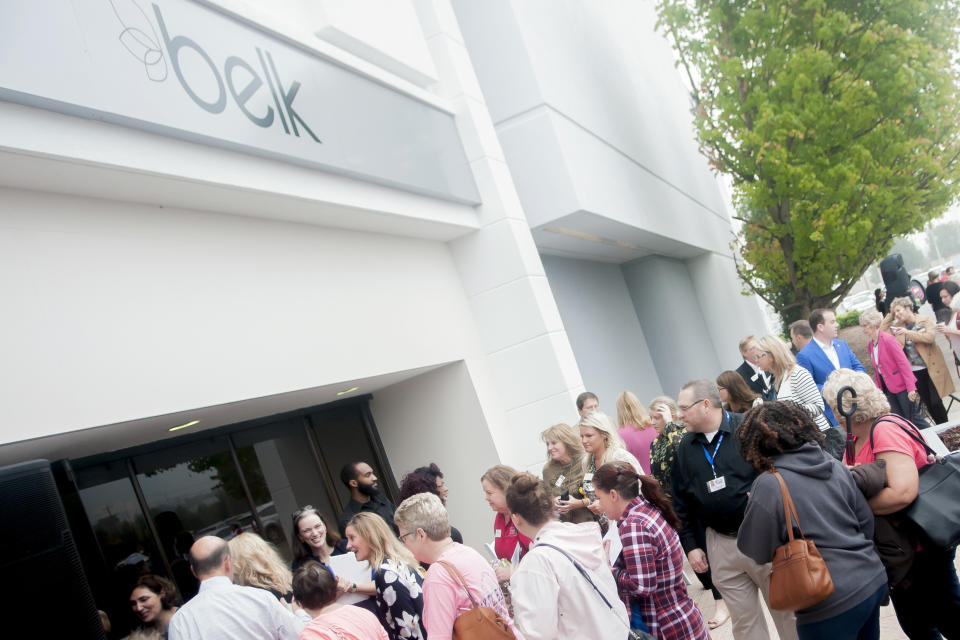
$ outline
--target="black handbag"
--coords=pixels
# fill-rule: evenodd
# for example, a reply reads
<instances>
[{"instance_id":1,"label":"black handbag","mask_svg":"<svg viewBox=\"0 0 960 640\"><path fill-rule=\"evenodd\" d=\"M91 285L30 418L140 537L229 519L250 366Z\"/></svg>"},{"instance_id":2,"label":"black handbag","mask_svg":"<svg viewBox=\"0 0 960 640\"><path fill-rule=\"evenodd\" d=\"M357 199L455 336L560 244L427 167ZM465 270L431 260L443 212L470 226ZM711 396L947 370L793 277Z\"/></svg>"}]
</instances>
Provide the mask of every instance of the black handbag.
<instances>
[{"instance_id":1,"label":"black handbag","mask_svg":"<svg viewBox=\"0 0 960 640\"><path fill-rule=\"evenodd\" d=\"M918 526L923 536L936 546L942 548L952 548L960 542L960 454L938 457L925 441L916 426L899 416L882 416L872 424L870 435L870 445L873 449L873 430L879 422L889 422L895 424L916 441L921 444L929 456L933 456L935 461L919 469L919 485L917 499L898 513Z\"/></svg>"}]
</instances>

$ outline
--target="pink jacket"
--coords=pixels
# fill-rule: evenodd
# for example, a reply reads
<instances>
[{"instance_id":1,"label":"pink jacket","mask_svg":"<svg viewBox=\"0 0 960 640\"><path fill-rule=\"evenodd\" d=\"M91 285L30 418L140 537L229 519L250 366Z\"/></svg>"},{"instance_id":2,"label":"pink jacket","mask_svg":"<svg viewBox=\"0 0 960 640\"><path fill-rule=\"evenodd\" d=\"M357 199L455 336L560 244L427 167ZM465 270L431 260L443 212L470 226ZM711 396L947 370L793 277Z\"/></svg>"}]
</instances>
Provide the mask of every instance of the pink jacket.
<instances>
[{"instance_id":1,"label":"pink jacket","mask_svg":"<svg viewBox=\"0 0 960 640\"><path fill-rule=\"evenodd\" d=\"M912 371L911 365L897 339L890 334L883 331L878 331L878 359L874 354L874 342L870 341L868 348L875 371L875 383L878 388L883 388L880 379L881 375L888 391L892 393L898 393L905 390L910 391L916 391L916 379Z\"/></svg>"}]
</instances>

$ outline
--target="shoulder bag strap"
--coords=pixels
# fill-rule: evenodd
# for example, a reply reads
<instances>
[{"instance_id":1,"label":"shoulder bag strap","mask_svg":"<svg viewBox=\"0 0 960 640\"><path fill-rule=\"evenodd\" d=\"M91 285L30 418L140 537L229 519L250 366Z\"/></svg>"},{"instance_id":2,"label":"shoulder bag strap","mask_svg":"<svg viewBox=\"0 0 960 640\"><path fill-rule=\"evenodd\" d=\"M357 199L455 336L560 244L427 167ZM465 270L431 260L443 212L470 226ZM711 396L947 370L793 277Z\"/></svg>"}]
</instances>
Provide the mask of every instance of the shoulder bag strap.
<instances>
[{"instance_id":1,"label":"shoulder bag strap","mask_svg":"<svg viewBox=\"0 0 960 640\"><path fill-rule=\"evenodd\" d=\"M939 457L936 453L926 442L920 433L918 428L913 423L901 418L899 419L892 419L898 417L888 414L877 419L871 427L870 436L870 445L872 451L874 444L873 429L881 422L888 422L896 425L922 446L927 454L939 459ZM912 429L903 424L905 421Z\"/></svg>"},{"instance_id":2,"label":"shoulder bag strap","mask_svg":"<svg viewBox=\"0 0 960 640\"><path fill-rule=\"evenodd\" d=\"M785 520L789 542L794 542L793 527L793 523L795 520L801 538L805 539L791 495L780 473L774 469L771 473L775 476L780 486L784 510Z\"/></svg>"},{"instance_id":3,"label":"shoulder bag strap","mask_svg":"<svg viewBox=\"0 0 960 640\"><path fill-rule=\"evenodd\" d=\"M457 569L452 565L445 561L439 561L438 559L437 563L444 567L444 568L454 579L457 582L464 588L473 607L477 609L478 605L468 588L464 579Z\"/></svg>"},{"instance_id":4,"label":"shoulder bag strap","mask_svg":"<svg viewBox=\"0 0 960 640\"><path fill-rule=\"evenodd\" d=\"M537 544L537 547L548 547L556 550L568 558L578 571L591 585L608 607L612 610L612 605L596 585L585 569L585 568L566 552L562 549L552 544L542 542Z\"/></svg>"},{"instance_id":5,"label":"shoulder bag strap","mask_svg":"<svg viewBox=\"0 0 960 640\"><path fill-rule=\"evenodd\" d=\"M567 558L574 565L577 570L591 585L613 614L613 607L609 601L599 589L587 572L585 568L566 552L562 549L552 544L540 542L535 547L549 547L559 552ZM641 636L629 628L629 622L627 625L628 633L633 640L641 640ZM622 621L618 615L617 619Z\"/></svg>"}]
</instances>

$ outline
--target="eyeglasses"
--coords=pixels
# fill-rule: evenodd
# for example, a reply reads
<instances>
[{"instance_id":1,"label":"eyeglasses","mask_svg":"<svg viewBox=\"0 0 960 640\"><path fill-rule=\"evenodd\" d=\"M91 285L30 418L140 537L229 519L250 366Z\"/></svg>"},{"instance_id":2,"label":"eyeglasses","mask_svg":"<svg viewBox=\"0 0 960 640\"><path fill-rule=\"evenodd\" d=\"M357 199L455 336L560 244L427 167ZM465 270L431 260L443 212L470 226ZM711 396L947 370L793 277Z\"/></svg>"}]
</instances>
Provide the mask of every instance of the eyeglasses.
<instances>
[{"instance_id":1,"label":"eyeglasses","mask_svg":"<svg viewBox=\"0 0 960 640\"><path fill-rule=\"evenodd\" d=\"M693 407L699 403L704 401L706 399L700 399L695 401L689 405L685 406L681 405L678 405L678 409L685 412L689 410Z\"/></svg>"},{"instance_id":2,"label":"eyeglasses","mask_svg":"<svg viewBox=\"0 0 960 640\"><path fill-rule=\"evenodd\" d=\"M400 541L405 543L404 538L408 536L416 534L418 532L415 530L409 532L400 534L399 537Z\"/></svg>"}]
</instances>

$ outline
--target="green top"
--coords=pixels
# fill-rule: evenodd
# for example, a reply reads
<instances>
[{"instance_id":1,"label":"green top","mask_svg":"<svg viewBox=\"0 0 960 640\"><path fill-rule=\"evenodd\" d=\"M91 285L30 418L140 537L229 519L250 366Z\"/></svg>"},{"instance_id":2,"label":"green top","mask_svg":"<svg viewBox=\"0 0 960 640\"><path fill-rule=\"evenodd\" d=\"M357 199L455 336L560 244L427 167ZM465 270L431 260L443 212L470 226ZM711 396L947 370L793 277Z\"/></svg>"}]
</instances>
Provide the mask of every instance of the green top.
<instances>
[{"instance_id":1,"label":"green top","mask_svg":"<svg viewBox=\"0 0 960 640\"><path fill-rule=\"evenodd\" d=\"M670 421L666 426L664 435L659 435L651 444L650 450L651 470L652 475L657 479L667 497L672 499L671 474L675 459L677 448L686 431L680 426Z\"/></svg>"}]
</instances>

